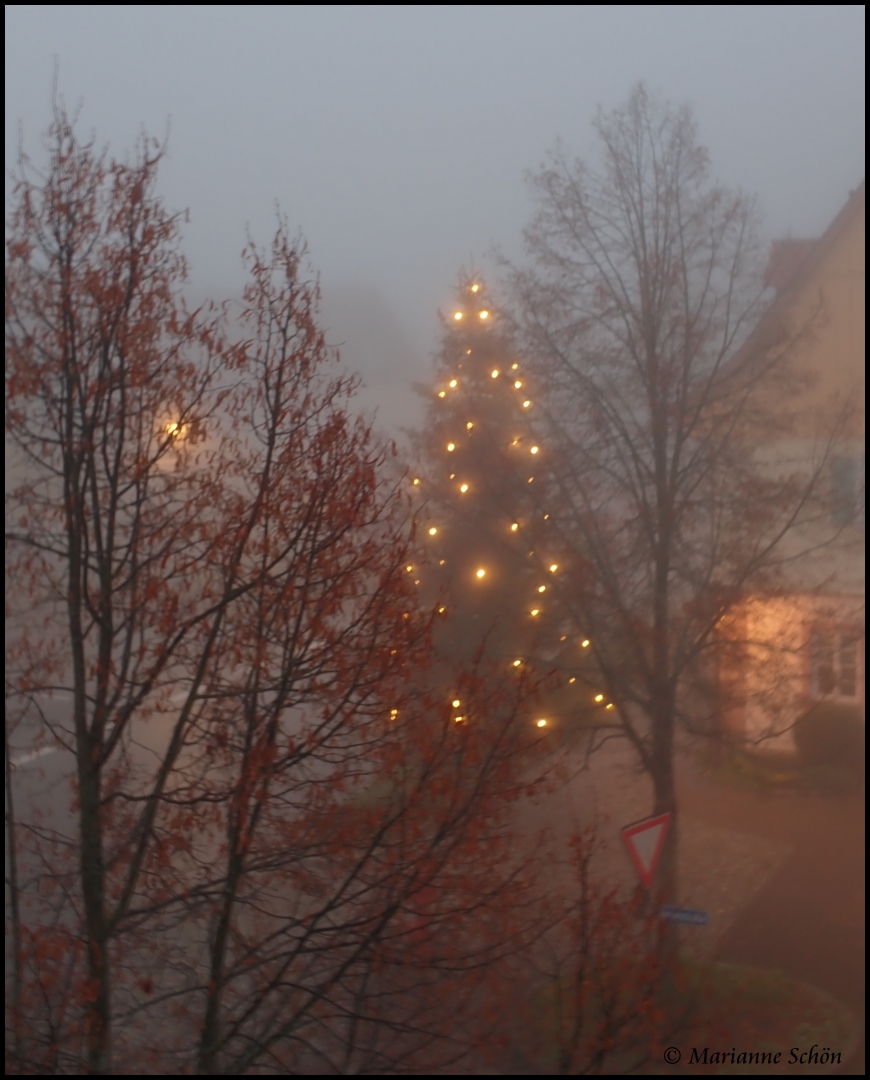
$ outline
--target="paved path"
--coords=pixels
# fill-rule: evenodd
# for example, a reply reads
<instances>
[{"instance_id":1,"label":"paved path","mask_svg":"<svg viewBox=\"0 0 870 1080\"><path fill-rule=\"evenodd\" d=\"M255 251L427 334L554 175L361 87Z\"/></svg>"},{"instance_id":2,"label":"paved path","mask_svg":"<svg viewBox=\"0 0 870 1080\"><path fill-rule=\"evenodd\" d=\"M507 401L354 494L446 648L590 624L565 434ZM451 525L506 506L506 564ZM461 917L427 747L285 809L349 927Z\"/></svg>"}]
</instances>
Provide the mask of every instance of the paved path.
<instances>
[{"instance_id":1,"label":"paved path","mask_svg":"<svg viewBox=\"0 0 870 1080\"><path fill-rule=\"evenodd\" d=\"M864 1014L864 798L856 796L819 796L777 793L764 794L711 784L688 766L680 770L679 799L684 812L709 823L789 845L789 854L740 914L717 946L719 959L775 969L823 989L852 1009L862 1026ZM864 1074L864 1041L840 1070L844 1074Z\"/></svg>"}]
</instances>

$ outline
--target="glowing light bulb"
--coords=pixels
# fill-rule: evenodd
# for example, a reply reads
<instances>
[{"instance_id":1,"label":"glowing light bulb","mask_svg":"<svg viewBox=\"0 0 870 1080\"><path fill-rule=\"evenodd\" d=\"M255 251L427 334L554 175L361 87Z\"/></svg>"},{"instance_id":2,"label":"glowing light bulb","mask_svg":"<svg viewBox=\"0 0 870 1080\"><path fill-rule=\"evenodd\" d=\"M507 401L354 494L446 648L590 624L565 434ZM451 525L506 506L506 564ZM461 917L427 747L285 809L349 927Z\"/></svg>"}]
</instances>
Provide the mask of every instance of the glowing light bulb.
<instances>
[{"instance_id":1,"label":"glowing light bulb","mask_svg":"<svg viewBox=\"0 0 870 1080\"><path fill-rule=\"evenodd\" d=\"M406 567L406 571L409 572L410 572L413 570L413 566L410 564L409 563Z\"/></svg>"},{"instance_id":2,"label":"glowing light bulb","mask_svg":"<svg viewBox=\"0 0 870 1080\"><path fill-rule=\"evenodd\" d=\"M420 585L420 579L416 579L414 583L416 585Z\"/></svg>"},{"instance_id":3,"label":"glowing light bulb","mask_svg":"<svg viewBox=\"0 0 870 1080\"><path fill-rule=\"evenodd\" d=\"M398 709L392 708L390 711L390 720L392 721L396 719L398 715Z\"/></svg>"},{"instance_id":4,"label":"glowing light bulb","mask_svg":"<svg viewBox=\"0 0 870 1080\"><path fill-rule=\"evenodd\" d=\"M606 705L606 709L609 709L607 710L614 708L614 704L613 703L609 703Z\"/></svg>"},{"instance_id":5,"label":"glowing light bulb","mask_svg":"<svg viewBox=\"0 0 870 1080\"><path fill-rule=\"evenodd\" d=\"M455 449L455 443L451 442L447 444L447 450L451 452Z\"/></svg>"},{"instance_id":6,"label":"glowing light bulb","mask_svg":"<svg viewBox=\"0 0 870 1080\"><path fill-rule=\"evenodd\" d=\"M532 446L530 450L530 454L536 455L539 451L539 447L535 446Z\"/></svg>"},{"instance_id":7,"label":"glowing light bulb","mask_svg":"<svg viewBox=\"0 0 870 1080\"><path fill-rule=\"evenodd\" d=\"M439 560L439 565L443 566L445 564L445 560L444 559L440 559L442 560ZM441 610L443 610L442 608Z\"/></svg>"},{"instance_id":8,"label":"glowing light bulb","mask_svg":"<svg viewBox=\"0 0 870 1080\"><path fill-rule=\"evenodd\" d=\"M534 477L530 477L528 480L528 483L532 483L534 479Z\"/></svg>"},{"instance_id":9,"label":"glowing light bulb","mask_svg":"<svg viewBox=\"0 0 870 1080\"><path fill-rule=\"evenodd\" d=\"M516 362L512 364L512 370L514 370L518 369L518 362L517 364Z\"/></svg>"},{"instance_id":10,"label":"glowing light bulb","mask_svg":"<svg viewBox=\"0 0 870 1080\"><path fill-rule=\"evenodd\" d=\"M549 567L550 572L556 573L558 566L556 563L552 563Z\"/></svg>"},{"instance_id":11,"label":"glowing light bulb","mask_svg":"<svg viewBox=\"0 0 870 1080\"><path fill-rule=\"evenodd\" d=\"M536 608L535 608L531 610L530 614L534 617L538 615L540 609Z\"/></svg>"},{"instance_id":12,"label":"glowing light bulb","mask_svg":"<svg viewBox=\"0 0 870 1080\"><path fill-rule=\"evenodd\" d=\"M576 681L576 677L572 677L569 679L569 683L572 684Z\"/></svg>"},{"instance_id":13,"label":"glowing light bulb","mask_svg":"<svg viewBox=\"0 0 870 1080\"><path fill-rule=\"evenodd\" d=\"M166 426L166 433L171 437L176 436L180 431L180 426L177 422L171 421Z\"/></svg>"},{"instance_id":14,"label":"glowing light bulb","mask_svg":"<svg viewBox=\"0 0 870 1080\"><path fill-rule=\"evenodd\" d=\"M454 717L454 722L457 723L461 723L464 719L463 715L458 715Z\"/></svg>"},{"instance_id":15,"label":"glowing light bulb","mask_svg":"<svg viewBox=\"0 0 870 1080\"><path fill-rule=\"evenodd\" d=\"M449 477L451 480L455 478L455 473L451 473Z\"/></svg>"},{"instance_id":16,"label":"glowing light bulb","mask_svg":"<svg viewBox=\"0 0 870 1080\"><path fill-rule=\"evenodd\" d=\"M589 647L590 643L590 639L583 639L581 643L581 648L585 648Z\"/></svg>"},{"instance_id":17,"label":"glowing light bulb","mask_svg":"<svg viewBox=\"0 0 870 1080\"><path fill-rule=\"evenodd\" d=\"M479 289L479 284L475 284L471 286L471 291L476 293Z\"/></svg>"},{"instance_id":18,"label":"glowing light bulb","mask_svg":"<svg viewBox=\"0 0 870 1080\"><path fill-rule=\"evenodd\" d=\"M445 608L444 606L440 606L438 609L438 613L444 613L446 609Z\"/></svg>"},{"instance_id":19,"label":"glowing light bulb","mask_svg":"<svg viewBox=\"0 0 870 1080\"><path fill-rule=\"evenodd\" d=\"M521 665L521 659L517 659L513 661L513 667L517 667Z\"/></svg>"},{"instance_id":20,"label":"glowing light bulb","mask_svg":"<svg viewBox=\"0 0 870 1080\"><path fill-rule=\"evenodd\" d=\"M455 388L457 385L457 381L456 379L452 379L449 383L450 388Z\"/></svg>"},{"instance_id":21,"label":"glowing light bulb","mask_svg":"<svg viewBox=\"0 0 870 1080\"><path fill-rule=\"evenodd\" d=\"M514 383L514 387L518 389L522 387L522 383L520 380L516 380Z\"/></svg>"},{"instance_id":22,"label":"glowing light bulb","mask_svg":"<svg viewBox=\"0 0 870 1080\"><path fill-rule=\"evenodd\" d=\"M512 523L510 529L511 527L511 531L517 531L518 527L518 523Z\"/></svg>"},{"instance_id":23,"label":"glowing light bulb","mask_svg":"<svg viewBox=\"0 0 870 1080\"><path fill-rule=\"evenodd\" d=\"M414 478L413 483L415 486L420 484L420 482L419 478Z\"/></svg>"},{"instance_id":24,"label":"glowing light bulb","mask_svg":"<svg viewBox=\"0 0 870 1080\"><path fill-rule=\"evenodd\" d=\"M546 727L548 723L546 719L542 718L536 721L536 726L540 728Z\"/></svg>"},{"instance_id":25,"label":"glowing light bulb","mask_svg":"<svg viewBox=\"0 0 870 1080\"><path fill-rule=\"evenodd\" d=\"M454 320L459 321L463 318L463 313L461 312L455 312L454 315Z\"/></svg>"},{"instance_id":26,"label":"glowing light bulb","mask_svg":"<svg viewBox=\"0 0 870 1080\"><path fill-rule=\"evenodd\" d=\"M484 568L478 568L476 572L476 578L481 579L485 576L486 572Z\"/></svg>"},{"instance_id":27,"label":"glowing light bulb","mask_svg":"<svg viewBox=\"0 0 870 1080\"><path fill-rule=\"evenodd\" d=\"M545 521L548 520L550 515L545 513L544 518Z\"/></svg>"},{"instance_id":28,"label":"glowing light bulb","mask_svg":"<svg viewBox=\"0 0 870 1080\"><path fill-rule=\"evenodd\" d=\"M498 377L499 375L499 370L497 369L493 369L491 373L491 377L494 379Z\"/></svg>"},{"instance_id":29,"label":"glowing light bulb","mask_svg":"<svg viewBox=\"0 0 870 1080\"><path fill-rule=\"evenodd\" d=\"M432 526L434 527L430 527L428 531L430 536L433 536L437 534L437 527Z\"/></svg>"},{"instance_id":30,"label":"glowing light bulb","mask_svg":"<svg viewBox=\"0 0 870 1080\"><path fill-rule=\"evenodd\" d=\"M531 403L531 401L530 400L526 400L522 403L524 408L526 408L530 407Z\"/></svg>"},{"instance_id":31,"label":"glowing light bulb","mask_svg":"<svg viewBox=\"0 0 870 1080\"><path fill-rule=\"evenodd\" d=\"M460 699L457 698L452 701L452 705L455 709L459 707L461 703Z\"/></svg>"},{"instance_id":32,"label":"glowing light bulb","mask_svg":"<svg viewBox=\"0 0 870 1080\"><path fill-rule=\"evenodd\" d=\"M600 694L595 695L594 701L601 703L604 699L604 695L599 693Z\"/></svg>"},{"instance_id":33,"label":"glowing light bulb","mask_svg":"<svg viewBox=\"0 0 870 1080\"><path fill-rule=\"evenodd\" d=\"M469 431L473 428L473 422L469 421L466 426Z\"/></svg>"},{"instance_id":34,"label":"glowing light bulb","mask_svg":"<svg viewBox=\"0 0 870 1080\"><path fill-rule=\"evenodd\" d=\"M485 320L489 317L489 312L486 310L480 310L479 315L480 319Z\"/></svg>"},{"instance_id":35,"label":"glowing light bulb","mask_svg":"<svg viewBox=\"0 0 870 1080\"><path fill-rule=\"evenodd\" d=\"M472 350L470 348L466 350L466 355L470 355L472 352Z\"/></svg>"},{"instance_id":36,"label":"glowing light bulb","mask_svg":"<svg viewBox=\"0 0 870 1080\"><path fill-rule=\"evenodd\" d=\"M446 397L446 392L442 390L438 394L439 398L443 398Z\"/></svg>"},{"instance_id":37,"label":"glowing light bulb","mask_svg":"<svg viewBox=\"0 0 870 1080\"><path fill-rule=\"evenodd\" d=\"M547 590L545 585L542 585L538 587L538 593L542 593Z\"/></svg>"},{"instance_id":38,"label":"glowing light bulb","mask_svg":"<svg viewBox=\"0 0 870 1080\"><path fill-rule=\"evenodd\" d=\"M468 488L468 484L464 483L460 486L460 491L463 493L467 492Z\"/></svg>"}]
</instances>

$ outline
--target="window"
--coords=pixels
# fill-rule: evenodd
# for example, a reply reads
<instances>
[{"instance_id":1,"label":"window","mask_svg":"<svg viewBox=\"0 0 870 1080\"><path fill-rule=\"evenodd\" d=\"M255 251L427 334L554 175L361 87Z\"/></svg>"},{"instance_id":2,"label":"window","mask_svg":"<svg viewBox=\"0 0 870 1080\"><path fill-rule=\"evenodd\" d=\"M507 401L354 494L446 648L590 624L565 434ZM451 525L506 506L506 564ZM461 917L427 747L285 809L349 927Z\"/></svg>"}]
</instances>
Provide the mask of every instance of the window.
<instances>
[{"instance_id":1,"label":"window","mask_svg":"<svg viewBox=\"0 0 870 1080\"><path fill-rule=\"evenodd\" d=\"M861 696L860 673L859 668L861 635L853 630L814 629L811 636L811 695L817 699L826 698L834 700L857 701Z\"/></svg>"},{"instance_id":2,"label":"window","mask_svg":"<svg viewBox=\"0 0 870 1080\"><path fill-rule=\"evenodd\" d=\"M859 516L859 512L863 501L860 481L861 463L858 457L838 457L831 460L831 510L832 520L835 525L842 526L854 523Z\"/></svg>"}]
</instances>

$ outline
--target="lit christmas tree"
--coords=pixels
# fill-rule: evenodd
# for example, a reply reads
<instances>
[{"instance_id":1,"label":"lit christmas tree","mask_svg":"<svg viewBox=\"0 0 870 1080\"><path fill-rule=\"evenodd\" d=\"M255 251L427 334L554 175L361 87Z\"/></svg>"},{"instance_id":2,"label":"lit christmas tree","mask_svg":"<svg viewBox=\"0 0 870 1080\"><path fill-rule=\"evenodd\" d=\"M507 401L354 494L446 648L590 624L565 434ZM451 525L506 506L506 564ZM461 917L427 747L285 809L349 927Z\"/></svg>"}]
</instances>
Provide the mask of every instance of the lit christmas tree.
<instances>
[{"instance_id":1,"label":"lit christmas tree","mask_svg":"<svg viewBox=\"0 0 870 1080\"><path fill-rule=\"evenodd\" d=\"M539 677L550 677L533 719L541 727L581 722L608 703L595 701L594 680L590 673L588 642L570 640L563 626L564 589L571 575L549 526L545 472L547 449L535 436L533 423L535 395L478 275L460 280L455 307L442 319L443 337L433 387L421 389L428 401L423 430L414 436L420 469L411 479L421 502L418 520L430 551L429 565L414 569L426 597L443 596L443 618L435 646L446 662L472 664L479 656L509 670L521 667Z\"/></svg>"}]
</instances>

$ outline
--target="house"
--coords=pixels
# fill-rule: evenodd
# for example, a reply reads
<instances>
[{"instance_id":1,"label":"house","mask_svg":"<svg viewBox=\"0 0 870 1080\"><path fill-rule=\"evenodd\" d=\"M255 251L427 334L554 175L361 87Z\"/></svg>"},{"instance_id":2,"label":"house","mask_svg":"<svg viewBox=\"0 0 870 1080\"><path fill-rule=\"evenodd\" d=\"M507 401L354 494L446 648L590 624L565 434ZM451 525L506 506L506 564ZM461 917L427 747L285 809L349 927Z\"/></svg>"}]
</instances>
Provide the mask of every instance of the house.
<instances>
[{"instance_id":1,"label":"house","mask_svg":"<svg viewBox=\"0 0 870 1080\"><path fill-rule=\"evenodd\" d=\"M726 731L748 743L783 752L794 751L793 724L821 701L850 706L864 715L864 243L865 189L863 181L825 232L818 240L789 240L773 243L766 282L777 294L753 336L756 341L792 340L784 362L792 390L778 402L781 385L762 379L755 391L762 415L778 415L780 423L752 429L754 456L761 469L793 470L797 461L816 480L812 493L814 511L784 539L782 554L790 559L783 566L777 588L755 592L738 605L723 626L722 642L741 643L741 648L723 649L720 668L721 718Z\"/></svg>"}]
</instances>

